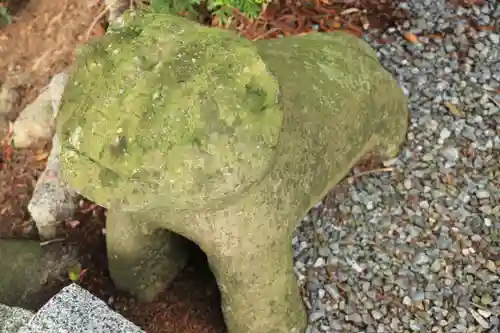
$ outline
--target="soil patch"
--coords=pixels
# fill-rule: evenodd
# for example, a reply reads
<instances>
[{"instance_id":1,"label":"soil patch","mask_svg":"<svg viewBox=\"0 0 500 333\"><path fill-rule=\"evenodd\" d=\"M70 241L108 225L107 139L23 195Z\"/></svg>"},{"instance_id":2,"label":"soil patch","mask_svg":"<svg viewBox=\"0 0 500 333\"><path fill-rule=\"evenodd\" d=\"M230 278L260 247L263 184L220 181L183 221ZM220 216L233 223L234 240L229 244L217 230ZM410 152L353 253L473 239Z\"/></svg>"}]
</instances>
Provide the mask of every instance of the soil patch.
<instances>
[{"instance_id":1,"label":"soil patch","mask_svg":"<svg viewBox=\"0 0 500 333\"><path fill-rule=\"evenodd\" d=\"M10 0L6 2L7 8L12 8L14 13L11 24L4 26L0 31L0 80L1 84L8 80L18 87L23 97L20 103L13 111L14 118L20 110L35 98L43 87L47 84L53 75L63 70L72 63L77 46L85 42L86 34L102 5L92 0L77 1L73 0L52 1L48 0L36 1L20 1ZM99 36L103 34L104 30L102 25L95 25L90 36Z\"/></svg>"},{"instance_id":2,"label":"soil patch","mask_svg":"<svg viewBox=\"0 0 500 333\"><path fill-rule=\"evenodd\" d=\"M234 11L234 19L229 28L236 30L251 40L280 37L308 33L315 31L320 31L324 32L338 30L345 30L359 36L374 29L385 29L408 16L408 12L395 6L398 1L375 0L349 1L305 0L301 1L280 0L275 4L269 5L260 17L254 20L250 20L238 12ZM212 24L218 24L216 17Z\"/></svg>"},{"instance_id":3,"label":"soil patch","mask_svg":"<svg viewBox=\"0 0 500 333\"><path fill-rule=\"evenodd\" d=\"M17 150L11 154L9 161L4 161L0 170L0 238L25 238L32 239L36 237L36 231L28 213L27 206L31 198L32 193L38 177L43 171L45 167L44 161L37 160L37 152L26 150ZM6 160L6 155L1 157Z\"/></svg>"}]
</instances>

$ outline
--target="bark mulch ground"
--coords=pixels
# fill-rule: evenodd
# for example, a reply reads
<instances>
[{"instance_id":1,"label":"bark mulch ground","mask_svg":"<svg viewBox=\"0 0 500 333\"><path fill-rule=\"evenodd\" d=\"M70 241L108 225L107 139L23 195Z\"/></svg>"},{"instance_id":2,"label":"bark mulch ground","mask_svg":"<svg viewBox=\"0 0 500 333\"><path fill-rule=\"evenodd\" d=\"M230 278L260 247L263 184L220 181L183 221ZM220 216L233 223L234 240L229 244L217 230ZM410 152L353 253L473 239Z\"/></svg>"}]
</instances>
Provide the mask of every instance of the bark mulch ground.
<instances>
[{"instance_id":1,"label":"bark mulch ground","mask_svg":"<svg viewBox=\"0 0 500 333\"><path fill-rule=\"evenodd\" d=\"M109 277L104 239L106 213L104 209L82 199L79 210L73 221L66 221L61 231L67 243L77 245L84 270L79 282L82 286L104 300L124 316L150 333L174 332L179 333L223 333L225 329L220 308L220 295L203 253L193 245L192 257L187 267L167 290L162 293L155 302L140 305L130 296L115 289ZM0 27L0 84L7 80L17 82L20 99L9 118L13 121L20 111L33 100L54 74L63 70L72 63L76 47L91 38L98 37L104 33L106 25L104 19L95 19L103 16L104 4L91 0L44 0L4 1L0 0L0 4L6 5L13 13L13 23ZM324 0L304 1L280 0L277 4L269 5L258 19L250 20L235 11L230 25L226 28L236 30L248 39L274 38L317 31L347 30L360 37L366 29L385 28L404 18L407 13L395 9L393 2L381 0L346 1L328 1ZM26 208L37 179L44 168L49 147L39 150L14 150L9 153L3 145L0 174L0 238L36 238L36 233ZM363 171L379 167L381 162L374 157L366 159L358 168ZM213 26L220 26L218 19L204 15L202 21Z\"/></svg>"}]
</instances>

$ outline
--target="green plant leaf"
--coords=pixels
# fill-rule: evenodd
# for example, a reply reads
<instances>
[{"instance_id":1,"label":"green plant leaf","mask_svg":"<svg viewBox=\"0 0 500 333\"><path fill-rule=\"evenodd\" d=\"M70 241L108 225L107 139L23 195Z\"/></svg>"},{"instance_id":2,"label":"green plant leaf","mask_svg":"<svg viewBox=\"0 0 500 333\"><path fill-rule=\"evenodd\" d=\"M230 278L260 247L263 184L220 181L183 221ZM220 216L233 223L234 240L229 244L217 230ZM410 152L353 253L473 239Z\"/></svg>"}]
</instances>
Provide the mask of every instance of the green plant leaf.
<instances>
[{"instance_id":1,"label":"green plant leaf","mask_svg":"<svg viewBox=\"0 0 500 333\"><path fill-rule=\"evenodd\" d=\"M68 268L68 278L73 282L75 282L79 280L81 271L82 271L82 268L80 263L78 263L73 266Z\"/></svg>"},{"instance_id":2,"label":"green plant leaf","mask_svg":"<svg viewBox=\"0 0 500 333\"><path fill-rule=\"evenodd\" d=\"M0 3L0 24L11 24L12 22L12 17L10 14L8 10L3 3Z\"/></svg>"}]
</instances>

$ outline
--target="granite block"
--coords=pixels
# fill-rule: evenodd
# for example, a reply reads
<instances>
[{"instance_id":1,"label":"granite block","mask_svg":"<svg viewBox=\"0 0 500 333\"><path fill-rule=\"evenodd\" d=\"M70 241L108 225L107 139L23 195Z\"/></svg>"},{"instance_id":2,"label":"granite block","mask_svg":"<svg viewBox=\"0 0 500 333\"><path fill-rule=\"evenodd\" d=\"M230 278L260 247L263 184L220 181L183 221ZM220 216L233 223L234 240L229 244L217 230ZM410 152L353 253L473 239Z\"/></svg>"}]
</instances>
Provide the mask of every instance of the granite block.
<instances>
[{"instance_id":1,"label":"granite block","mask_svg":"<svg viewBox=\"0 0 500 333\"><path fill-rule=\"evenodd\" d=\"M93 332L106 333L146 333L135 325L113 310L104 302L76 284L71 284L63 289L46 303L35 315L31 321L20 329L18 333L89 333Z\"/></svg>"},{"instance_id":2,"label":"granite block","mask_svg":"<svg viewBox=\"0 0 500 333\"><path fill-rule=\"evenodd\" d=\"M33 312L17 307L11 307L1 304L0 305L0 333L17 333L22 326L28 323L33 316Z\"/></svg>"}]
</instances>

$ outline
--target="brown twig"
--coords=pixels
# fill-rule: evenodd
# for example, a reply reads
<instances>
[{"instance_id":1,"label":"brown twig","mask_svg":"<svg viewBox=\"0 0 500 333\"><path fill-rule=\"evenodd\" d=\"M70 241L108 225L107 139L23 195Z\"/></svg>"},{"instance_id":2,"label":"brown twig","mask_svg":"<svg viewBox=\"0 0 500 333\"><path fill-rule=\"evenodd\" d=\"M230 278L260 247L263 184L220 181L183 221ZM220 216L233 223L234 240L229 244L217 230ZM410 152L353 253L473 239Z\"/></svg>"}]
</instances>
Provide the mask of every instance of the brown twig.
<instances>
[{"instance_id":1,"label":"brown twig","mask_svg":"<svg viewBox=\"0 0 500 333\"><path fill-rule=\"evenodd\" d=\"M57 238L49 240L41 242L40 241L40 245L41 247L49 245L53 243L60 242L62 242L66 240L66 238Z\"/></svg>"},{"instance_id":2,"label":"brown twig","mask_svg":"<svg viewBox=\"0 0 500 333\"><path fill-rule=\"evenodd\" d=\"M380 168L369 170L362 172L360 172L348 178L347 179L348 182L350 182L357 178L367 175L382 172L392 172L394 168L390 167L386 167L384 168Z\"/></svg>"}]
</instances>

